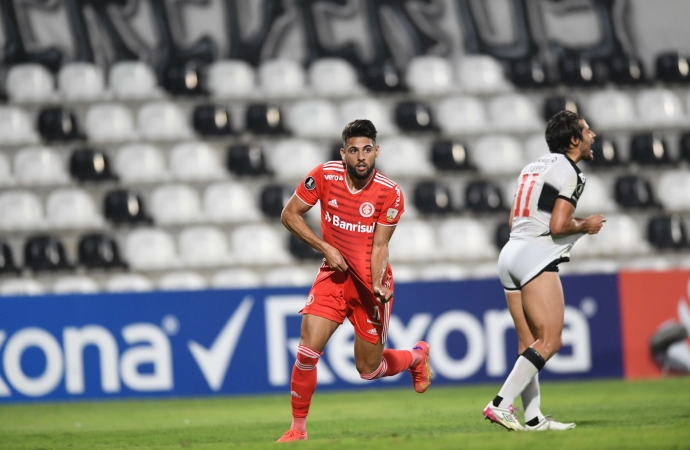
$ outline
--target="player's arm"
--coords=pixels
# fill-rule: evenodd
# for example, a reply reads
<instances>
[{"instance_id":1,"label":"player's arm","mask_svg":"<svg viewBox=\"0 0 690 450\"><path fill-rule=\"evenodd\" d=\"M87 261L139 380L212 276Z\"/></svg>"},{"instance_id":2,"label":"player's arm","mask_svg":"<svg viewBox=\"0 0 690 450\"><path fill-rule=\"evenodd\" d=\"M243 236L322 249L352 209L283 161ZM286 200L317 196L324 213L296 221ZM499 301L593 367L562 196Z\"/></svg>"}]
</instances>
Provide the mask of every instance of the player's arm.
<instances>
[{"instance_id":1,"label":"player's arm","mask_svg":"<svg viewBox=\"0 0 690 450\"><path fill-rule=\"evenodd\" d=\"M562 198L558 198L555 203L549 225L551 234L554 236L575 234L580 233L597 234L600 230L606 220L603 215L599 214L590 216L585 219L576 218L574 215L575 211L575 206L567 200Z\"/></svg>"},{"instance_id":2,"label":"player's arm","mask_svg":"<svg viewBox=\"0 0 690 450\"><path fill-rule=\"evenodd\" d=\"M393 291L389 288L383 285L383 279L388 263L388 244L392 236L396 226L384 226L379 224L375 227L371 257L372 285L372 289L379 303L384 304L390 300L393 296Z\"/></svg>"},{"instance_id":3,"label":"player's arm","mask_svg":"<svg viewBox=\"0 0 690 450\"><path fill-rule=\"evenodd\" d=\"M341 272L346 271L348 267L341 253L334 247L323 240L308 226L303 217L306 212L310 210L312 206L307 204L294 194L284 208L281 214L281 220L284 226L292 233L300 239L319 252L323 254L329 267Z\"/></svg>"}]
</instances>

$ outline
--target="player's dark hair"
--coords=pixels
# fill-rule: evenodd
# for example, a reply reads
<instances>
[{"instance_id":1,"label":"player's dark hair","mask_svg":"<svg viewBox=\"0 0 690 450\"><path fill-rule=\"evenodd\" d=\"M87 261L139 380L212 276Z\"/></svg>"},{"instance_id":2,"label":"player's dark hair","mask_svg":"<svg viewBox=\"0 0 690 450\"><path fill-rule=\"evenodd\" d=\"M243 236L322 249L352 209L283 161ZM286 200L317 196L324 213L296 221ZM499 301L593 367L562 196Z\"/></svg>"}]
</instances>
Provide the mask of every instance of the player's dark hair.
<instances>
[{"instance_id":1,"label":"player's dark hair","mask_svg":"<svg viewBox=\"0 0 690 450\"><path fill-rule=\"evenodd\" d=\"M572 139L582 140L582 130L578 121L583 117L578 114L567 110L563 110L554 115L549 121L546 127L545 135L548 146L551 153L557 153L566 154L570 149Z\"/></svg>"},{"instance_id":2,"label":"player's dark hair","mask_svg":"<svg viewBox=\"0 0 690 450\"><path fill-rule=\"evenodd\" d=\"M347 141L349 139L355 137L365 137L371 139L375 143L377 135L377 131L373 123L369 120L364 119L362 120L356 120L347 124L342 133L343 146Z\"/></svg>"}]
</instances>

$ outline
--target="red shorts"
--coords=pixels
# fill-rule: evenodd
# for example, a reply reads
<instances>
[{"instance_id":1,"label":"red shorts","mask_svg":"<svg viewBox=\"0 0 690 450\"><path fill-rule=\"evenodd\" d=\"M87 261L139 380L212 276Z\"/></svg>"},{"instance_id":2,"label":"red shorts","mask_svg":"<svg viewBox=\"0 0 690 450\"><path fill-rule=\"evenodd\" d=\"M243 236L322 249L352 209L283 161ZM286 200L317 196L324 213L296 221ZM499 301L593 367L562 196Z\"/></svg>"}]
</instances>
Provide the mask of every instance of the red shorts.
<instances>
[{"instance_id":1,"label":"red shorts","mask_svg":"<svg viewBox=\"0 0 690 450\"><path fill-rule=\"evenodd\" d=\"M348 271L343 273L336 271L323 264L310 291L306 305L300 312L304 314L310 314L328 319L342 324L346 316L352 324L356 334L366 341L375 344L380 341L386 343L389 322L393 299L383 305L378 303L371 289L366 286ZM394 288L391 268L388 266L384 279L384 285L391 283L388 287L392 290Z\"/></svg>"}]
</instances>

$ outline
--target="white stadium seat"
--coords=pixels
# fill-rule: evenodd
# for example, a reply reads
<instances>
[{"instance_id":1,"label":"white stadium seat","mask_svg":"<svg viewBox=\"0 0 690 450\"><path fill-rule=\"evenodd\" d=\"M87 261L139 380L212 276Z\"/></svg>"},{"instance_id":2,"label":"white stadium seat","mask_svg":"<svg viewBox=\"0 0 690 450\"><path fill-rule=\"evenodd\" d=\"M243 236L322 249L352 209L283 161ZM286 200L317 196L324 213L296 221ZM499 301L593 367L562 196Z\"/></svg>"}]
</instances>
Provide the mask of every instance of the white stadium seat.
<instances>
[{"instance_id":1,"label":"white stadium seat","mask_svg":"<svg viewBox=\"0 0 690 450\"><path fill-rule=\"evenodd\" d=\"M477 220L468 218L454 218L445 220L439 226L437 232L438 244L446 258L460 261L465 260L488 259L493 258L498 256L492 241L492 234L489 227Z\"/></svg>"},{"instance_id":2,"label":"white stadium seat","mask_svg":"<svg viewBox=\"0 0 690 450\"><path fill-rule=\"evenodd\" d=\"M500 135L493 135L479 139L475 144L473 155L473 161L482 173L493 175L501 175L518 174L526 164L519 142L512 137Z\"/></svg>"},{"instance_id":3,"label":"white stadium seat","mask_svg":"<svg viewBox=\"0 0 690 450\"><path fill-rule=\"evenodd\" d=\"M228 265L231 261L229 256L226 237L218 228L207 226L201 226L188 228L182 231L178 238L178 246L181 262L186 266L193 267L216 266Z\"/></svg>"},{"instance_id":4,"label":"white stadium seat","mask_svg":"<svg viewBox=\"0 0 690 450\"><path fill-rule=\"evenodd\" d=\"M435 259L437 255L436 242L433 229L428 223L422 221L409 220L400 222L397 226L389 249L390 259L393 261L405 261L412 262L427 261Z\"/></svg>"},{"instance_id":5,"label":"white stadium seat","mask_svg":"<svg viewBox=\"0 0 690 450\"><path fill-rule=\"evenodd\" d=\"M104 289L109 292L144 292L153 290L154 287L152 282L146 277L140 274L129 273L125 274L120 274L112 276L107 282Z\"/></svg>"},{"instance_id":6,"label":"white stadium seat","mask_svg":"<svg viewBox=\"0 0 690 450\"><path fill-rule=\"evenodd\" d=\"M394 279L396 283L406 282L414 282L420 280L420 274L418 269L409 265L395 264L393 270Z\"/></svg>"},{"instance_id":7,"label":"white stadium seat","mask_svg":"<svg viewBox=\"0 0 690 450\"><path fill-rule=\"evenodd\" d=\"M157 140L164 141L192 138L192 132L186 114L175 103L169 102L157 102L147 104L141 107L137 116L137 126L141 136L145 139L155 141Z\"/></svg>"},{"instance_id":8,"label":"white stadium seat","mask_svg":"<svg viewBox=\"0 0 690 450\"><path fill-rule=\"evenodd\" d=\"M49 195L46 202L46 217L48 225L55 228L90 228L103 226L104 220L97 210L92 197L85 190L71 188L52 191Z\"/></svg>"},{"instance_id":9,"label":"white stadium seat","mask_svg":"<svg viewBox=\"0 0 690 450\"><path fill-rule=\"evenodd\" d=\"M85 131L90 141L107 143L114 142L122 142L132 140L137 138L137 133L134 126L134 119L129 109L122 105L118 104L103 104L92 106L87 112L85 122Z\"/></svg>"},{"instance_id":10,"label":"white stadium seat","mask_svg":"<svg viewBox=\"0 0 690 450\"><path fill-rule=\"evenodd\" d=\"M550 151L546 142L544 134L539 134L531 137L527 140L524 146L524 151L525 159L526 163L534 162L542 156L550 154Z\"/></svg>"},{"instance_id":11,"label":"white stadium seat","mask_svg":"<svg viewBox=\"0 0 690 450\"><path fill-rule=\"evenodd\" d=\"M173 177L179 180L188 181L197 181L218 180L226 177L226 173L215 149L205 142L188 142L179 144L172 148L170 155L170 172Z\"/></svg>"},{"instance_id":12,"label":"white stadium seat","mask_svg":"<svg viewBox=\"0 0 690 450\"><path fill-rule=\"evenodd\" d=\"M219 223L232 222L251 222L261 220L261 214L257 206L257 201L254 195L247 188L245 184L227 182L210 185L205 189L203 196L203 205L204 215L208 220Z\"/></svg>"},{"instance_id":13,"label":"white stadium seat","mask_svg":"<svg viewBox=\"0 0 690 450\"><path fill-rule=\"evenodd\" d=\"M33 279L23 278L17 278L15 279L9 279L3 282L0 286L0 296L14 296L37 295L41 295L45 293L45 290L42 284Z\"/></svg>"},{"instance_id":14,"label":"white stadium seat","mask_svg":"<svg viewBox=\"0 0 690 450\"><path fill-rule=\"evenodd\" d=\"M324 163L326 159L326 152L311 141L300 139L284 139L279 141L271 151L266 153L271 167L279 179L294 180L298 180L306 176L308 172L318 165Z\"/></svg>"},{"instance_id":15,"label":"white stadium seat","mask_svg":"<svg viewBox=\"0 0 690 450\"><path fill-rule=\"evenodd\" d=\"M320 58L313 62L309 68L308 73L311 87L319 96L326 97L344 97L365 93L364 89L359 85L357 72L347 60L335 58Z\"/></svg>"},{"instance_id":16,"label":"white stadium seat","mask_svg":"<svg viewBox=\"0 0 690 450\"><path fill-rule=\"evenodd\" d=\"M20 184L31 186L34 185L61 185L69 182L69 176L66 170L65 163L55 150L45 147L31 147L20 150L15 156L14 161L14 171L16 179Z\"/></svg>"},{"instance_id":17,"label":"white stadium seat","mask_svg":"<svg viewBox=\"0 0 690 450\"><path fill-rule=\"evenodd\" d=\"M176 291L199 290L206 289L208 285L207 281L200 275L194 272L184 271L178 271L165 274L159 279L158 284L159 289L166 291Z\"/></svg>"},{"instance_id":18,"label":"white stadium seat","mask_svg":"<svg viewBox=\"0 0 690 450\"><path fill-rule=\"evenodd\" d=\"M583 254L613 256L621 256L647 253L650 249L649 245L641 231L639 226L633 218L627 215L622 214L618 215L611 214L606 216L607 220L600 232L595 235L587 235L580 239L574 246L574 254Z\"/></svg>"},{"instance_id":19,"label":"white stadium seat","mask_svg":"<svg viewBox=\"0 0 690 450\"><path fill-rule=\"evenodd\" d=\"M29 63L25 64L12 65L8 71L6 83L6 91L10 99L14 102L32 102L37 103L51 101L55 96L55 83L52 74L43 66L39 64Z\"/></svg>"},{"instance_id":20,"label":"white stadium seat","mask_svg":"<svg viewBox=\"0 0 690 450\"><path fill-rule=\"evenodd\" d=\"M173 238L165 231L158 229L148 229L144 228L132 231L126 239L125 250L128 262L132 268L145 270L148 269L158 269L176 267L178 260L175 250Z\"/></svg>"},{"instance_id":21,"label":"white stadium seat","mask_svg":"<svg viewBox=\"0 0 690 450\"><path fill-rule=\"evenodd\" d=\"M40 228L45 225L42 206L38 198L34 193L26 191L12 191L0 193L0 229L5 230L31 230Z\"/></svg>"},{"instance_id":22,"label":"white stadium seat","mask_svg":"<svg viewBox=\"0 0 690 450\"><path fill-rule=\"evenodd\" d=\"M611 196L613 189L606 181L604 177L594 174L587 173L585 188L577 204L577 213L586 214L593 214L608 213L617 210L617 206Z\"/></svg>"},{"instance_id":23,"label":"white stadium seat","mask_svg":"<svg viewBox=\"0 0 690 450\"><path fill-rule=\"evenodd\" d=\"M116 63L110 68L109 75L109 86L111 91L117 99L130 100L136 100L157 98L162 95L162 91L158 88L156 75L151 66L141 61L121 61Z\"/></svg>"},{"instance_id":24,"label":"white stadium seat","mask_svg":"<svg viewBox=\"0 0 690 450\"><path fill-rule=\"evenodd\" d=\"M4 146L37 143L39 138L34 127L34 122L25 111L13 106L0 106L0 141Z\"/></svg>"},{"instance_id":25,"label":"white stadium seat","mask_svg":"<svg viewBox=\"0 0 690 450\"><path fill-rule=\"evenodd\" d=\"M314 282L317 272L315 268L308 269L300 267L283 267L270 270L264 275L264 284L267 286L309 286Z\"/></svg>"},{"instance_id":26,"label":"white stadium seat","mask_svg":"<svg viewBox=\"0 0 690 450\"><path fill-rule=\"evenodd\" d=\"M291 260L286 248L286 240L282 234L277 231L274 227L264 224L241 225L234 229L231 236L231 241L232 255L235 261L242 264L273 265L287 263Z\"/></svg>"},{"instance_id":27,"label":"white stadium seat","mask_svg":"<svg viewBox=\"0 0 690 450\"><path fill-rule=\"evenodd\" d=\"M169 176L166 167L166 161L161 151L153 145L147 144L131 144L121 148L118 152L115 159L115 170L122 182L129 183L154 183L168 180Z\"/></svg>"},{"instance_id":28,"label":"white stadium seat","mask_svg":"<svg viewBox=\"0 0 690 450\"><path fill-rule=\"evenodd\" d=\"M683 112L682 102L676 94L667 89L652 89L639 92L637 99L637 107L639 116L648 126L673 125L678 125L683 123L685 118Z\"/></svg>"},{"instance_id":29,"label":"white stadium seat","mask_svg":"<svg viewBox=\"0 0 690 450\"><path fill-rule=\"evenodd\" d=\"M332 138L340 133L342 129L335 106L327 100L316 99L298 101L291 106L287 118L288 125L291 131L297 136L311 138Z\"/></svg>"},{"instance_id":30,"label":"white stadium seat","mask_svg":"<svg viewBox=\"0 0 690 450\"><path fill-rule=\"evenodd\" d=\"M426 265L420 268L419 273L419 278L423 280L433 281L452 280L459 280L468 278L470 274L467 270L460 265L449 263L444 263L442 264L438 264Z\"/></svg>"},{"instance_id":31,"label":"white stadium seat","mask_svg":"<svg viewBox=\"0 0 690 450\"><path fill-rule=\"evenodd\" d=\"M0 186L11 186L15 184L15 180L12 174L11 166L8 157L4 153L0 153Z\"/></svg>"},{"instance_id":32,"label":"white stadium seat","mask_svg":"<svg viewBox=\"0 0 690 450\"><path fill-rule=\"evenodd\" d=\"M510 83L506 80L503 68L497 60L490 56L472 55L466 55L457 62L457 75L461 87L463 91L471 94L490 94L508 91L511 87Z\"/></svg>"},{"instance_id":33,"label":"white stadium seat","mask_svg":"<svg viewBox=\"0 0 690 450\"><path fill-rule=\"evenodd\" d=\"M61 94L66 100L81 101L89 101L99 99L103 97L105 83L103 71L99 67L94 64L85 62L70 62L62 65L57 77L58 89Z\"/></svg>"},{"instance_id":34,"label":"white stadium seat","mask_svg":"<svg viewBox=\"0 0 690 450\"><path fill-rule=\"evenodd\" d=\"M488 129L488 122L485 107L483 102L476 98L467 96L462 96L458 97L452 97L441 101L438 107L436 116L440 128L445 134L450 135L466 133L477 133Z\"/></svg>"},{"instance_id":35,"label":"white stadium seat","mask_svg":"<svg viewBox=\"0 0 690 450\"><path fill-rule=\"evenodd\" d=\"M305 88L306 75L304 69L300 63L296 61L287 59L274 59L263 62L258 69L258 73L261 86L263 93L270 97L296 97L304 94Z\"/></svg>"},{"instance_id":36,"label":"white stadium seat","mask_svg":"<svg viewBox=\"0 0 690 450\"><path fill-rule=\"evenodd\" d=\"M414 93L422 95L440 95L445 94L454 90L453 79L453 70L450 62L446 59L442 57L433 55L416 56L408 63L405 78L406 83Z\"/></svg>"},{"instance_id":37,"label":"white stadium seat","mask_svg":"<svg viewBox=\"0 0 690 450\"><path fill-rule=\"evenodd\" d=\"M434 175L434 169L430 162L427 149L419 142L413 138L403 137L392 138L384 139L378 142L380 149L379 157L376 162L377 166L385 175L393 178L401 176L403 177L408 176L412 177Z\"/></svg>"},{"instance_id":38,"label":"white stadium seat","mask_svg":"<svg viewBox=\"0 0 690 450\"><path fill-rule=\"evenodd\" d=\"M387 108L378 100L374 98L362 98L345 101L340 108L340 115L341 123L344 125L358 119L367 119L373 122L378 132L378 136L381 137L395 133L396 129L391 120L391 115Z\"/></svg>"},{"instance_id":39,"label":"white stadium seat","mask_svg":"<svg viewBox=\"0 0 690 450\"><path fill-rule=\"evenodd\" d=\"M592 123L590 124L595 130L598 128L614 128L627 127L633 125L635 121L635 108L632 100L628 95L619 91L611 90L606 90L593 93L586 109L587 116Z\"/></svg>"},{"instance_id":40,"label":"white stadium seat","mask_svg":"<svg viewBox=\"0 0 690 450\"><path fill-rule=\"evenodd\" d=\"M212 277L211 284L214 288L219 289L246 288L257 287L262 284L260 276L253 270L244 268L239 268L237 269L228 269L218 272Z\"/></svg>"},{"instance_id":41,"label":"white stadium seat","mask_svg":"<svg viewBox=\"0 0 690 450\"><path fill-rule=\"evenodd\" d=\"M214 97L219 98L239 98L250 97L255 93L256 73L253 67L245 61L239 60L219 60L210 65L208 75L208 84L209 90Z\"/></svg>"},{"instance_id":42,"label":"white stadium seat","mask_svg":"<svg viewBox=\"0 0 690 450\"><path fill-rule=\"evenodd\" d=\"M659 181L657 192L659 193L659 198L664 208L669 211L690 211L690 172L677 170L670 170L661 174Z\"/></svg>"},{"instance_id":43,"label":"white stadium seat","mask_svg":"<svg viewBox=\"0 0 690 450\"><path fill-rule=\"evenodd\" d=\"M199 197L196 191L187 185L179 184L174 184L157 187L152 193L150 202L151 208L151 213L154 219L155 223L163 225L181 224L197 222L201 220L202 216Z\"/></svg>"},{"instance_id":44,"label":"white stadium seat","mask_svg":"<svg viewBox=\"0 0 690 450\"><path fill-rule=\"evenodd\" d=\"M524 132L542 129L544 125L538 115L535 106L527 96L520 94L513 94L493 98L489 102L489 112L493 126L497 129L503 131L520 132Z\"/></svg>"},{"instance_id":45,"label":"white stadium seat","mask_svg":"<svg viewBox=\"0 0 690 450\"><path fill-rule=\"evenodd\" d=\"M86 276L65 276L57 279L53 286L52 292L56 294L87 294L100 292L99 286L97 282L91 278Z\"/></svg>"}]
</instances>

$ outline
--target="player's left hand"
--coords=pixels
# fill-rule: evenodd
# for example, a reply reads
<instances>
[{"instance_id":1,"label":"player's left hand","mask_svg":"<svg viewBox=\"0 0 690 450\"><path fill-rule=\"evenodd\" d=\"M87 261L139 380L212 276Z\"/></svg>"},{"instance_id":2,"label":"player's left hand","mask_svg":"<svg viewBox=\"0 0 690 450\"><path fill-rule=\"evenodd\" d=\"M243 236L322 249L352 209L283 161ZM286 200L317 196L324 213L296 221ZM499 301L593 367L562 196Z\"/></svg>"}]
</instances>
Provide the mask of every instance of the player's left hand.
<instances>
[{"instance_id":1,"label":"player's left hand","mask_svg":"<svg viewBox=\"0 0 690 450\"><path fill-rule=\"evenodd\" d=\"M373 291L375 295L378 302L383 305L392 299L393 295L393 291L391 289L381 286L374 286Z\"/></svg>"}]
</instances>

